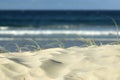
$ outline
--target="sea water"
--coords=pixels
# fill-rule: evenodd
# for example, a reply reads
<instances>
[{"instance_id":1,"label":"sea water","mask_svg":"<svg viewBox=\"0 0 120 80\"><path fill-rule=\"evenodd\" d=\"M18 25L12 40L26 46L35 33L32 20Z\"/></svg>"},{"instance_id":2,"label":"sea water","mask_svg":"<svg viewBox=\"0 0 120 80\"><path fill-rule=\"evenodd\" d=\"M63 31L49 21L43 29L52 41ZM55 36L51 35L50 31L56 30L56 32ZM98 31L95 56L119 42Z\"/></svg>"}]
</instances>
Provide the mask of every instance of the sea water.
<instances>
[{"instance_id":1,"label":"sea water","mask_svg":"<svg viewBox=\"0 0 120 80\"><path fill-rule=\"evenodd\" d=\"M120 29L118 28L120 23L120 11L97 11L99 10L93 11L63 11L65 10L57 11L56 9L56 11L32 10L25 10L27 11L21 10L9 10L5 11L4 10L0 11L0 46L5 48L10 51L17 51L18 49L17 47L21 48L23 50L32 50L37 48L38 46L42 48L43 49L47 48L60 47L65 47L77 46L86 45L90 43L92 41L98 45L102 45L112 43L117 41L115 40L119 37L119 33L118 35ZM116 25L115 27L115 22L117 23L118 27ZM87 40L89 41L84 41Z\"/></svg>"}]
</instances>

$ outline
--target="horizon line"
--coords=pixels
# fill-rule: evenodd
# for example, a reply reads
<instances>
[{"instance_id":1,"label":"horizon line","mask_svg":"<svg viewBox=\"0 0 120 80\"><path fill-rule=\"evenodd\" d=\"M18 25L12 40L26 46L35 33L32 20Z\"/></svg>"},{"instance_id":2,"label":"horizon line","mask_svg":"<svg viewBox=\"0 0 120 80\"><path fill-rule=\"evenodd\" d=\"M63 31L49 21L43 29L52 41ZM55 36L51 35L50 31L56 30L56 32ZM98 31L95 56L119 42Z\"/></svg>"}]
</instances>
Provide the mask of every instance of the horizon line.
<instances>
[{"instance_id":1,"label":"horizon line","mask_svg":"<svg viewBox=\"0 0 120 80\"><path fill-rule=\"evenodd\" d=\"M120 10L116 9L0 9L0 11L120 11Z\"/></svg>"}]
</instances>

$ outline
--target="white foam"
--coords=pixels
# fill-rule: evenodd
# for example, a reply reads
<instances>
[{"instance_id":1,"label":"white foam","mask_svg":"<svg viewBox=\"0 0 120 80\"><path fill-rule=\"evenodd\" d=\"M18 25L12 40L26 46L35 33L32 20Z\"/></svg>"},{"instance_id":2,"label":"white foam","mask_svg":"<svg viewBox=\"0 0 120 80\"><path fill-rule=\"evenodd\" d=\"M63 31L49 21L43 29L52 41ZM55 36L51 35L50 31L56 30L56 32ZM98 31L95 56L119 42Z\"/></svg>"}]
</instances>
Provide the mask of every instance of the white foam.
<instances>
[{"instance_id":1,"label":"white foam","mask_svg":"<svg viewBox=\"0 0 120 80\"><path fill-rule=\"evenodd\" d=\"M88 35L92 36L97 35L95 36L104 35L117 35L117 32L115 31L110 30L112 31L93 31L83 30L85 31L79 30L2 30L1 29L0 34L7 35L42 35L40 34L47 35L60 34L70 35L74 34L72 35L86 35L90 36ZM119 31L118 33L120 33Z\"/></svg>"},{"instance_id":2,"label":"white foam","mask_svg":"<svg viewBox=\"0 0 120 80\"><path fill-rule=\"evenodd\" d=\"M0 26L0 30L8 30L9 28L10 27L4 26Z\"/></svg>"}]
</instances>

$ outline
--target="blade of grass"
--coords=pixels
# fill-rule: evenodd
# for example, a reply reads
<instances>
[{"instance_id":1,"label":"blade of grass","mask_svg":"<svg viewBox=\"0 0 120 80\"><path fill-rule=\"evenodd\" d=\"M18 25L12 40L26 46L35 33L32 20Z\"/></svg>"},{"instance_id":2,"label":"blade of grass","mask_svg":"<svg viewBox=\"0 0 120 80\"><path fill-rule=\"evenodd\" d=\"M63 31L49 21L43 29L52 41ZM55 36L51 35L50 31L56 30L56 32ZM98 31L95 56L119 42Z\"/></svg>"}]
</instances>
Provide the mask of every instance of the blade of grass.
<instances>
[{"instance_id":1,"label":"blade of grass","mask_svg":"<svg viewBox=\"0 0 120 80\"><path fill-rule=\"evenodd\" d=\"M108 16L106 16L112 20L115 26L117 34L116 40L118 45L119 43L119 29L117 21L112 17Z\"/></svg>"}]
</instances>

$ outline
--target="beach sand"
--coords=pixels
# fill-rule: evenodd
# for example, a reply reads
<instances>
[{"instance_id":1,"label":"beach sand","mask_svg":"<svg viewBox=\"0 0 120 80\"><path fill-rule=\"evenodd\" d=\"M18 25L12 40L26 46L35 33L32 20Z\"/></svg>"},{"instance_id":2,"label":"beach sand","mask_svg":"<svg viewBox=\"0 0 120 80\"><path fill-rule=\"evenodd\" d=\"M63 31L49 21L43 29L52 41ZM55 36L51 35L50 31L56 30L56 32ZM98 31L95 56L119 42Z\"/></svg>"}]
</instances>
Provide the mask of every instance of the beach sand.
<instances>
[{"instance_id":1,"label":"beach sand","mask_svg":"<svg viewBox=\"0 0 120 80\"><path fill-rule=\"evenodd\" d=\"M98 46L80 47L76 46L68 48L63 49L61 48L55 48L47 49L39 51L32 52L12 53L1 53L0 56L0 80L120 80L120 45L101 45L103 46Z\"/></svg>"}]
</instances>

